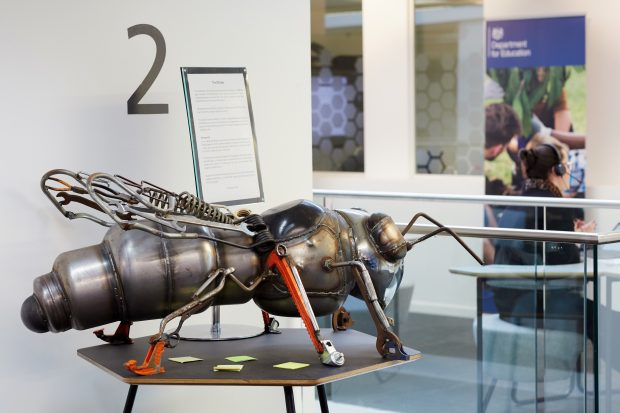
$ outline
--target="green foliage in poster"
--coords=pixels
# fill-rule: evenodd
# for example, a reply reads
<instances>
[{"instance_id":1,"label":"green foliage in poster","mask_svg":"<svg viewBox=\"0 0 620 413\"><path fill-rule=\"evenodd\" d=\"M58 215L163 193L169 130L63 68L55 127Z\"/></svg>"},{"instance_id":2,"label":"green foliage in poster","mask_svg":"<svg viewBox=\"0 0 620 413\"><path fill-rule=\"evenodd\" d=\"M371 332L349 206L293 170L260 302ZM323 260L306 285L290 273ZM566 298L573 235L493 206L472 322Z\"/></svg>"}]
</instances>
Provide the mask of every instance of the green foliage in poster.
<instances>
[{"instance_id":1,"label":"green foliage in poster","mask_svg":"<svg viewBox=\"0 0 620 413\"><path fill-rule=\"evenodd\" d=\"M525 69L515 68L489 69L488 74L504 91L503 101L513 107L521 122L523 135L527 137L532 134L532 116L534 107L541 102L545 104L547 108L552 109L560 99L562 91L570 75L572 70L583 71L584 67L574 67L555 66L544 68L529 68Z\"/></svg>"}]
</instances>

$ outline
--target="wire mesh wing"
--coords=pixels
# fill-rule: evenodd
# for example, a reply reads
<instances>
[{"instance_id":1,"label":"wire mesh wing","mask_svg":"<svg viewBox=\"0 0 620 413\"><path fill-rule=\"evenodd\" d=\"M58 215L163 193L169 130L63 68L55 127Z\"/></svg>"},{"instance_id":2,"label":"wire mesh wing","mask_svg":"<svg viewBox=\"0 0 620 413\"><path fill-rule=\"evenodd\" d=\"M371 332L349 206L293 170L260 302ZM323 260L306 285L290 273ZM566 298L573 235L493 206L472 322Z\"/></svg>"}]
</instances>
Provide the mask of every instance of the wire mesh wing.
<instances>
[{"instance_id":1,"label":"wire mesh wing","mask_svg":"<svg viewBox=\"0 0 620 413\"><path fill-rule=\"evenodd\" d=\"M186 224L209 226L221 224L227 227L238 227L233 214L224 207L207 203L186 191L178 194L145 181L138 183L122 176L103 173L88 174L83 172L74 172L63 169L57 169L47 172L41 179L41 189L60 212L69 219L87 219L107 227L117 224L124 229L138 229L169 238L196 238L200 235L186 230ZM147 222L159 224L174 231L163 231ZM72 204L86 210L77 212L68 208Z\"/></svg>"}]
</instances>

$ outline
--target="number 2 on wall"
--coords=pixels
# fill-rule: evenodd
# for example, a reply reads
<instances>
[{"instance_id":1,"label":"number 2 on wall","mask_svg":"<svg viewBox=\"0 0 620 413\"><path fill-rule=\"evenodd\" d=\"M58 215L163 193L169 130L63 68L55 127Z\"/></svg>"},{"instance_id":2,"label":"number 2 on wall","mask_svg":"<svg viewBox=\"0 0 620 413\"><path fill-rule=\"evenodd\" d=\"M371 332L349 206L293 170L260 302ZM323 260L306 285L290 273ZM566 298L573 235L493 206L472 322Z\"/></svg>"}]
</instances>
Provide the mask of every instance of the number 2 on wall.
<instances>
[{"instance_id":1,"label":"number 2 on wall","mask_svg":"<svg viewBox=\"0 0 620 413\"><path fill-rule=\"evenodd\" d=\"M166 52L166 47L164 38L161 32L154 26L147 24L138 24L128 28L128 38L130 39L137 35L144 34L149 36L154 40L156 47L156 53L154 61L149 71L146 76L131 96L127 101L127 114L168 114L168 104L155 104L139 103L154 82L162 68L164 63Z\"/></svg>"}]
</instances>

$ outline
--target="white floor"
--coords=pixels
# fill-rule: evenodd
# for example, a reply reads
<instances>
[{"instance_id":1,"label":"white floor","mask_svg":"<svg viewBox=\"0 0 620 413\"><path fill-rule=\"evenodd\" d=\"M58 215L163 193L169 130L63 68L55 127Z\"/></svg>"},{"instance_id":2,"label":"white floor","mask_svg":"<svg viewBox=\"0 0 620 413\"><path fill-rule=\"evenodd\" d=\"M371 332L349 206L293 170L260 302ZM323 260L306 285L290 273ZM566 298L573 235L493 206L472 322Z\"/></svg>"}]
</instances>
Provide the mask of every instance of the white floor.
<instances>
[{"instance_id":1,"label":"white floor","mask_svg":"<svg viewBox=\"0 0 620 413\"><path fill-rule=\"evenodd\" d=\"M349 404L340 403L331 401L328 402L330 412L345 413L394 413L394 410L388 410L372 408ZM320 407L317 402L316 412L320 412Z\"/></svg>"}]
</instances>

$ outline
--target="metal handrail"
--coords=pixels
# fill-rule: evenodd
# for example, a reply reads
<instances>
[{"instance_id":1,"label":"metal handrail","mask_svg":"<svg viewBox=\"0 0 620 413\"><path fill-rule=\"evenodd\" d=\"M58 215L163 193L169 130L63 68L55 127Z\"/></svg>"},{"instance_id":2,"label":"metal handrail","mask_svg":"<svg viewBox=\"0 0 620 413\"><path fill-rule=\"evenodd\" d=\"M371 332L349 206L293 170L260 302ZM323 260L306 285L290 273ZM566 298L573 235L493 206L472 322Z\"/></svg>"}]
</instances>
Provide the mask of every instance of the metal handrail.
<instances>
[{"instance_id":1,"label":"metal handrail","mask_svg":"<svg viewBox=\"0 0 620 413\"><path fill-rule=\"evenodd\" d=\"M620 242L620 232L605 234L601 235L594 233L563 231L539 230L517 229L489 227L450 226L448 227L461 237L485 238L498 239L510 239L532 241L541 241L575 243L597 245ZM413 234L424 235L438 228L432 225L416 224L411 227L407 234L409 235ZM406 224L402 223L396 223L401 231L405 228ZM450 235L445 233L441 235Z\"/></svg>"},{"instance_id":2,"label":"metal handrail","mask_svg":"<svg viewBox=\"0 0 620 413\"><path fill-rule=\"evenodd\" d=\"M379 199L473 203L499 205L516 205L523 206L576 208L583 207L620 208L620 201L585 199L573 199L538 197L455 195L415 193L336 190L314 189L313 195L319 197L362 197L372 199ZM500 239L510 239L534 241L564 242L597 245L620 242L620 232L616 232L604 234L566 231L536 230L487 227L449 226L458 236L466 237ZM413 234L424 235L438 228L432 225L417 224L412 226L408 232L408 236ZM401 231L407 226L403 223L397 223Z\"/></svg>"},{"instance_id":3,"label":"metal handrail","mask_svg":"<svg viewBox=\"0 0 620 413\"><path fill-rule=\"evenodd\" d=\"M345 190L313 189L313 195L319 197L361 197L371 199L405 200L418 201L428 201L449 202L470 203L496 205L532 206L547 207L574 208L593 208L591 207L620 209L620 201L606 200L569 198L537 197L511 196L436 194L420 193L369 191Z\"/></svg>"}]
</instances>

